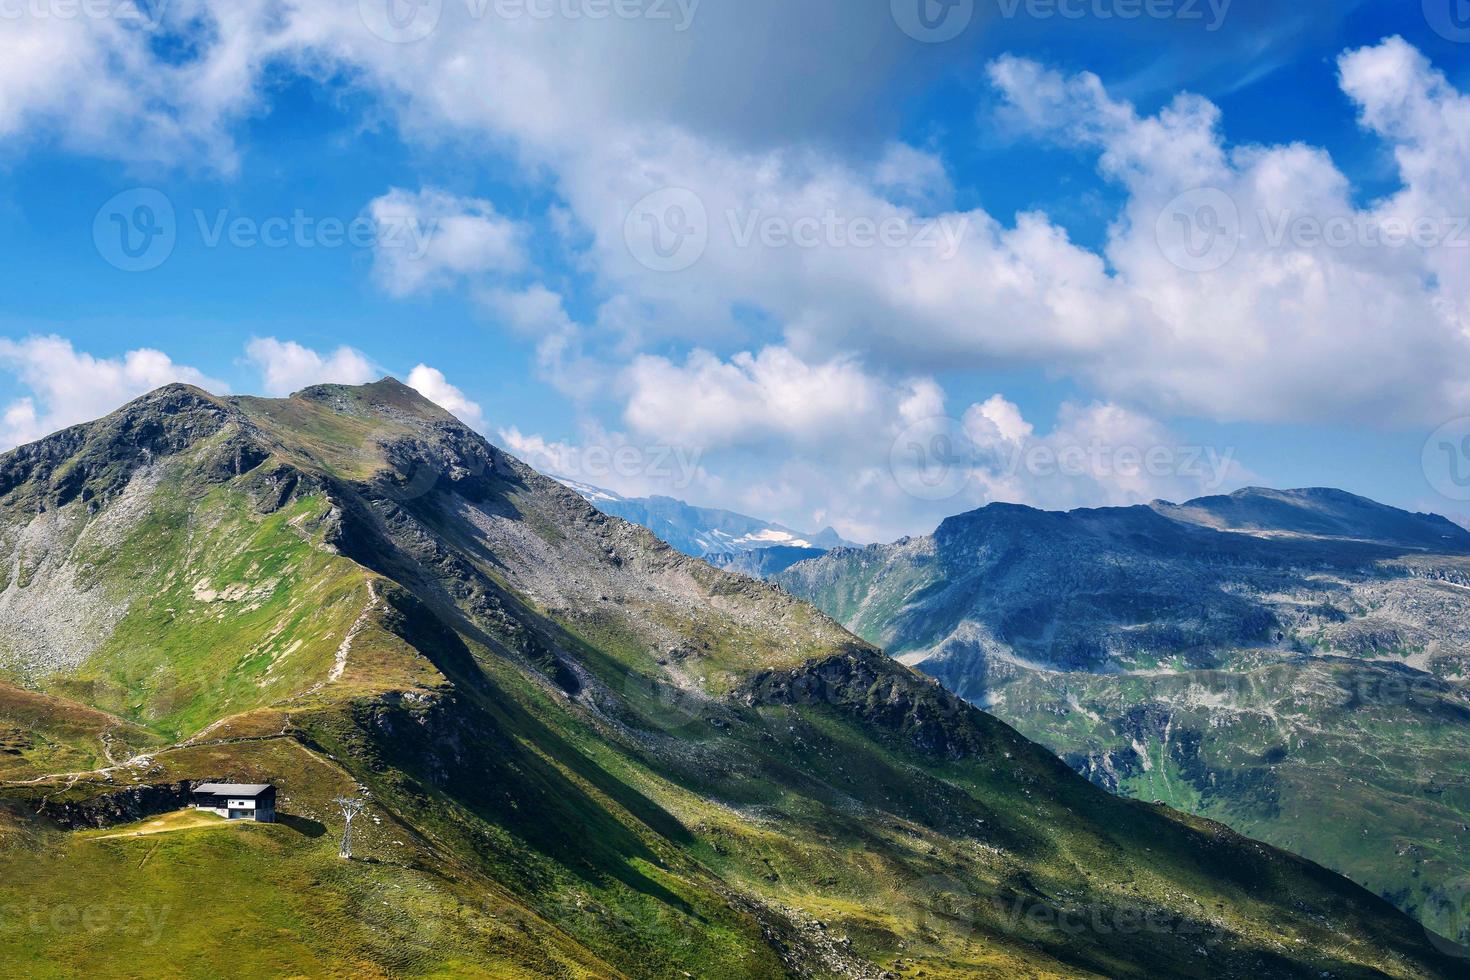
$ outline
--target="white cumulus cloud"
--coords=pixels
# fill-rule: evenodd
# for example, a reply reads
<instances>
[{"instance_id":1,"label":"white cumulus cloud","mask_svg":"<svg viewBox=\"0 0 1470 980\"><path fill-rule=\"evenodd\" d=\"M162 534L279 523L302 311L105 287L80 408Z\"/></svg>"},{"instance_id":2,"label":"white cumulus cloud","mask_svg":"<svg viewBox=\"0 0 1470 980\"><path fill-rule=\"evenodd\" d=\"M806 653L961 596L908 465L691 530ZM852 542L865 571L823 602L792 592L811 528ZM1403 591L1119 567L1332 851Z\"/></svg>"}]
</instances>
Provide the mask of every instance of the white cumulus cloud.
<instances>
[{"instance_id":1,"label":"white cumulus cloud","mask_svg":"<svg viewBox=\"0 0 1470 980\"><path fill-rule=\"evenodd\" d=\"M990 76L1020 120L1037 133L1097 152L1100 174L1124 187L1129 197L1105 247L1114 272L1094 271L1087 284L1098 310L1127 326L1075 370L1100 389L1173 411L1226 420L1418 423L1446 418L1470 393L1462 367L1470 356L1464 307L1470 270L1470 233L1464 222L1470 173L1470 117L1465 100L1412 48L1397 38L1341 57L1343 90L1361 107L1364 124L1393 148L1405 188L1393 198L1364 210L1354 204L1355 189L1325 151L1305 144L1228 146L1220 131L1220 110L1204 99L1183 94L1154 116L1141 116L1130 104L1112 98L1095 75L1066 76L1030 61L1004 57L991 65ZM1078 352L1059 314L1037 323L1062 355ZM1427 233L1419 243L1401 236L1418 226Z\"/></svg>"},{"instance_id":2,"label":"white cumulus cloud","mask_svg":"<svg viewBox=\"0 0 1470 980\"><path fill-rule=\"evenodd\" d=\"M696 350L681 364L656 356L637 357L623 378L629 392L625 420L638 432L678 442L696 443L710 447L764 441L772 436L808 447L823 447L871 427L882 395L879 383L853 361L840 359L810 365L785 348L772 347L756 353L741 353L726 362L707 352Z\"/></svg>"},{"instance_id":3,"label":"white cumulus cloud","mask_svg":"<svg viewBox=\"0 0 1470 980\"><path fill-rule=\"evenodd\" d=\"M0 418L0 448L8 449L66 427L106 415L128 401L161 386L177 382L192 384L214 393L226 393L229 386L189 366L178 364L161 351L146 348L130 351L118 357L99 357L75 349L71 341L53 335L29 337L18 341L0 338L0 365L31 393L6 405Z\"/></svg>"},{"instance_id":4,"label":"white cumulus cloud","mask_svg":"<svg viewBox=\"0 0 1470 980\"><path fill-rule=\"evenodd\" d=\"M331 383L352 385L363 384L376 379L381 374L364 353L345 345L325 355L294 341L282 341L272 337L252 339L246 346L246 358L260 373L264 393L273 396L283 396L316 384Z\"/></svg>"},{"instance_id":5,"label":"white cumulus cloud","mask_svg":"<svg viewBox=\"0 0 1470 980\"><path fill-rule=\"evenodd\" d=\"M561 474L626 493L659 493L772 518L800 528L831 524L855 540L880 540L930 528L953 513L1000 501L1052 508L1133 504L1157 498L1181 499L1238 488L1251 478L1233 446L1192 443L1149 415L1112 402L1063 403L1049 429L1039 427L1001 393L967 406L952 405L942 385L929 376L891 382L850 359L808 362L787 348L769 348L724 359L698 350L683 362L642 357L622 377L629 434L594 433L579 442L553 442L514 430L500 433L508 447ZM625 446L698 460L700 466L651 478L649 473L589 473L586 463L599 448Z\"/></svg>"},{"instance_id":6,"label":"white cumulus cloud","mask_svg":"<svg viewBox=\"0 0 1470 980\"><path fill-rule=\"evenodd\" d=\"M524 244L526 228L501 216L489 201L455 196L431 187L414 193L396 188L370 202L367 209L378 231L374 241L374 274L380 286L391 295L402 296L442 288L492 273L506 274L517 272L525 265Z\"/></svg>"},{"instance_id":7,"label":"white cumulus cloud","mask_svg":"<svg viewBox=\"0 0 1470 980\"><path fill-rule=\"evenodd\" d=\"M481 406L466 396L463 391L449 382L441 371L421 363L411 371L406 381L407 385L417 391L426 398L452 414L471 427L481 432L485 431L486 423Z\"/></svg>"}]
</instances>

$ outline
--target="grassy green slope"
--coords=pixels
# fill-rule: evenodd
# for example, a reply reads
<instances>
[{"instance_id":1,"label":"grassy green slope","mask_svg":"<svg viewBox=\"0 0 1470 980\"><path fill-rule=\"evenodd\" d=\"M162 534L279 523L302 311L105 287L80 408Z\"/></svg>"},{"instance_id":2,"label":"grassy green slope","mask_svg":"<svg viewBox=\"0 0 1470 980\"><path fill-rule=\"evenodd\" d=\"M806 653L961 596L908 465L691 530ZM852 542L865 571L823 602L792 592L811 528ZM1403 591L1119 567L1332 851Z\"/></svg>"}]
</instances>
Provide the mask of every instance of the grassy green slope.
<instances>
[{"instance_id":1,"label":"grassy green slope","mask_svg":"<svg viewBox=\"0 0 1470 980\"><path fill-rule=\"evenodd\" d=\"M109 753L124 759L160 743L161 739L144 729L115 716L68 700L0 683L0 779L19 780L39 774L89 770L105 764Z\"/></svg>"},{"instance_id":2,"label":"grassy green slope","mask_svg":"<svg viewBox=\"0 0 1470 980\"><path fill-rule=\"evenodd\" d=\"M1120 681L1117 677L1006 672L992 680L1002 699L995 709L1013 719L1023 733L1043 741L1079 768L1096 767L1105 754L1122 793L1207 816L1336 869L1451 936L1470 925L1459 908L1441 908L1444 886L1463 877L1470 796L1463 760L1470 757L1470 704L1454 684L1406 681L1394 670L1342 660L1301 666L1275 665L1241 673L1189 672ZM1392 688L1400 695L1361 701L1354 692Z\"/></svg>"},{"instance_id":3,"label":"grassy green slope","mask_svg":"<svg viewBox=\"0 0 1470 980\"><path fill-rule=\"evenodd\" d=\"M5 853L0 888L0 971L9 976L218 976L222 956L237 970L268 976L614 977L619 975L488 880L443 861L406 831L370 811L363 850L383 856L346 863L337 858L337 840L325 825L331 793L355 791L347 774L285 739L270 743L212 749L209 765L237 765L273 775L290 796L289 817L274 826L241 823L152 833L149 820L75 834L39 829L28 839L24 854ZM197 773L199 749L163 765Z\"/></svg>"},{"instance_id":4,"label":"grassy green slope","mask_svg":"<svg viewBox=\"0 0 1470 980\"><path fill-rule=\"evenodd\" d=\"M109 564L107 588L132 591L129 611L85 666L54 685L63 693L80 696L176 739L216 720L297 693L329 672L342 637L370 602L366 575L356 565L321 551L319 523L331 505L321 497L307 496L270 515L251 514L247 500L225 485L192 499L170 484L156 497L157 509L111 551L122 559ZM102 565L105 556L96 552L77 557Z\"/></svg>"},{"instance_id":5,"label":"grassy green slope","mask_svg":"<svg viewBox=\"0 0 1470 980\"><path fill-rule=\"evenodd\" d=\"M0 909L37 902L47 914L85 898L97 908L178 909L165 958L143 933L95 934L67 919L0 946L0 971L127 976L120 952L151 973L203 975L205 943L267 973L311 975L737 977L976 976L1445 977L1455 968L1412 922L1334 874L1211 825L1103 794L1018 734L866 647L800 602L678 555L498 453L399 385L317 389L287 401L187 402L213 421L204 435L177 443L143 518L107 526L127 547L82 558L101 591L138 583L110 634L82 663L30 681L115 713L162 746L130 764L5 787L0 793ZM195 779L267 780L280 787L283 824L267 827L64 831L56 826L109 823L129 799ZM133 478L113 471L95 440L116 437L116 420L67 443L91 447L97 478L59 507L95 505L94 519L106 523ZM332 795L357 788L371 797L353 862L336 859ZM6 491L26 508L54 493L54 472L75 472L68 458ZM103 525L65 543L73 556ZM39 582L62 574L42 560Z\"/></svg>"}]
</instances>

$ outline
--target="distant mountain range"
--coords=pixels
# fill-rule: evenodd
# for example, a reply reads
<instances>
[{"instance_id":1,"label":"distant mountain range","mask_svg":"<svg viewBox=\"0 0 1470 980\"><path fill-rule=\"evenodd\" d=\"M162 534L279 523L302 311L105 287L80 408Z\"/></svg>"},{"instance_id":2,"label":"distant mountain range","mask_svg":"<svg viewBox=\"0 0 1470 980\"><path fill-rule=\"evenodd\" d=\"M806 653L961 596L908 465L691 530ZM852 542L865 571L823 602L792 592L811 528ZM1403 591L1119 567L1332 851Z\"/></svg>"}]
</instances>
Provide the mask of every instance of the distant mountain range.
<instances>
[{"instance_id":1,"label":"distant mountain range","mask_svg":"<svg viewBox=\"0 0 1470 980\"><path fill-rule=\"evenodd\" d=\"M750 574L773 574L801 560L818 556L831 548L853 546L831 528L815 533L797 531L779 524L720 509L697 507L670 497L627 498L605 489L568 479L560 480L604 513L644 526L665 542L687 555L709 559L715 565Z\"/></svg>"},{"instance_id":2,"label":"distant mountain range","mask_svg":"<svg viewBox=\"0 0 1470 980\"><path fill-rule=\"evenodd\" d=\"M1470 531L1439 516L1404 512L1340 490L1250 490L1183 503L1055 513L999 504L949 519L934 534L861 549L839 549L774 575L774 581L1054 750L1079 772L1111 790L1210 816L1342 871L1437 928L1470 940L1470 921L1452 888L1470 880Z\"/></svg>"}]
</instances>

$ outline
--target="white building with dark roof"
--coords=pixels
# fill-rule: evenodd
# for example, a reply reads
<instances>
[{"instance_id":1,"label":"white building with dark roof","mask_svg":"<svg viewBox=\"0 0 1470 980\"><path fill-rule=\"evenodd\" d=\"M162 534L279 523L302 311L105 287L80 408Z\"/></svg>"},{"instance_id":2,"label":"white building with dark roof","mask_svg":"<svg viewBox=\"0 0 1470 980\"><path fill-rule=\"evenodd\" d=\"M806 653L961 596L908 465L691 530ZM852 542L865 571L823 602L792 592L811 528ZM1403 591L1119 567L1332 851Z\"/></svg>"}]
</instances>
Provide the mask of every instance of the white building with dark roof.
<instances>
[{"instance_id":1,"label":"white building with dark roof","mask_svg":"<svg viewBox=\"0 0 1470 980\"><path fill-rule=\"evenodd\" d=\"M273 785L263 784L203 783L194 789L192 795L192 805L198 809L208 810L230 820L243 819L261 822L275 822L276 789Z\"/></svg>"}]
</instances>

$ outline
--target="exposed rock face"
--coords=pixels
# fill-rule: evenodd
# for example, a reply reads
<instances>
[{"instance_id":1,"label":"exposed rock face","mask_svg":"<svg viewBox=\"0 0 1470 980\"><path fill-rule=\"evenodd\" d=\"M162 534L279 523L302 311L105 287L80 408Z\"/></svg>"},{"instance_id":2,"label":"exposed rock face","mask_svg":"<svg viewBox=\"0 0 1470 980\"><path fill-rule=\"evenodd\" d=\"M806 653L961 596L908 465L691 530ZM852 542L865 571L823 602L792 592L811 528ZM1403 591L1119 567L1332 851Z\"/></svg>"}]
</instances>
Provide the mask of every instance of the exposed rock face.
<instances>
[{"instance_id":1,"label":"exposed rock face","mask_svg":"<svg viewBox=\"0 0 1470 980\"><path fill-rule=\"evenodd\" d=\"M974 717L963 702L934 683L925 683L907 671L899 670L874 652L860 650L812 662L791 670L761 672L741 687L741 695L746 704L780 704L822 706L861 719L865 724L904 741L925 754L956 760L973 757L995 747L991 738L974 723Z\"/></svg>"},{"instance_id":2,"label":"exposed rock face","mask_svg":"<svg viewBox=\"0 0 1470 980\"><path fill-rule=\"evenodd\" d=\"M157 458L177 454L218 432L227 423L231 412L215 398L186 385L171 385L149 394L102 420L70 429L0 456L0 497L8 506L25 505L39 512L62 507L75 498L103 503L126 486L135 467Z\"/></svg>"},{"instance_id":3,"label":"exposed rock face","mask_svg":"<svg viewBox=\"0 0 1470 980\"><path fill-rule=\"evenodd\" d=\"M1407 513L1335 490L1253 491L1189 502L1059 514L1000 504L947 520L932 536L862 549L843 549L794 566L772 580L1053 749L1097 785L1203 813L1301 851L1367 884L1411 912L1424 913L1437 883L1470 871L1470 783L1470 690L1470 533L1437 516ZM1445 779L1458 788L1426 798L1424 787ZM1411 850L1391 844L1400 838L1438 842ZM1321 822L1324 795L1340 818Z\"/></svg>"},{"instance_id":4,"label":"exposed rock face","mask_svg":"<svg viewBox=\"0 0 1470 980\"><path fill-rule=\"evenodd\" d=\"M178 809L188 804L193 784L188 782L134 786L76 801L45 802L39 812L48 821L67 830L98 829L129 823Z\"/></svg>"}]
</instances>

